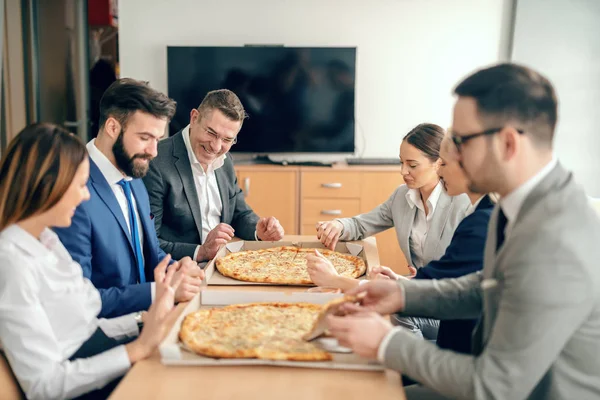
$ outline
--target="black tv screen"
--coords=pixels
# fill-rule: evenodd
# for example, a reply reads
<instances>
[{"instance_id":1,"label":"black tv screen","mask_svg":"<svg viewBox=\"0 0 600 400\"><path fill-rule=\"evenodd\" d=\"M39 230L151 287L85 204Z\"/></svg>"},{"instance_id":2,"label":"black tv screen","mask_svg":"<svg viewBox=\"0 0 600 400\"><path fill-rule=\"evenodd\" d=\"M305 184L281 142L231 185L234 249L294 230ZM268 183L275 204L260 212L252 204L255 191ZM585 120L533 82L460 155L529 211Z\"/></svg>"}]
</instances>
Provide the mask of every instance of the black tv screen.
<instances>
[{"instance_id":1,"label":"black tv screen","mask_svg":"<svg viewBox=\"0 0 600 400\"><path fill-rule=\"evenodd\" d=\"M306 153L353 153L355 148L355 68L356 48L301 48L260 46L262 47L167 47L168 71L168 95L177 101L177 112L170 125L170 134L176 133L188 124L191 109L197 108L207 91L224 88L234 91L242 102L248 115L238 136L238 142L232 147L231 152L263 154L299 152Z\"/></svg>"}]
</instances>

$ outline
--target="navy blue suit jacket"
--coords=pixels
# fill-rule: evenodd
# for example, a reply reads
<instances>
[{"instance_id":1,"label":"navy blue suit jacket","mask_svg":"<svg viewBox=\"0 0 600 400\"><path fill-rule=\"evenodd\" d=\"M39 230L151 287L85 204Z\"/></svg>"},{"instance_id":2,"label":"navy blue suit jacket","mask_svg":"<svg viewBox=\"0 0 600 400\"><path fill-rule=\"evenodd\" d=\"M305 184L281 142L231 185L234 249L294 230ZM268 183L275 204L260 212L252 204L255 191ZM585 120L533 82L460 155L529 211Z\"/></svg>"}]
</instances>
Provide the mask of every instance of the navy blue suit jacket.
<instances>
[{"instance_id":1,"label":"navy blue suit jacket","mask_svg":"<svg viewBox=\"0 0 600 400\"><path fill-rule=\"evenodd\" d=\"M90 178L87 184L90 194L90 200L81 204L76 210L70 227L54 229L75 261L81 265L84 276L90 280L100 292L102 303L101 317L114 317L142 310L147 310L151 303L151 284L154 268L166 255L159 247L150 209L148 194L141 179L132 179L131 184L132 192L135 197L144 235L145 284L139 284L139 277L132 240L123 213L111 188L98 167L90 158Z\"/></svg>"},{"instance_id":2,"label":"navy blue suit jacket","mask_svg":"<svg viewBox=\"0 0 600 400\"><path fill-rule=\"evenodd\" d=\"M433 261L418 270L414 279L434 279L455 278L478 271L483 268L484 250L486 241L488 224L494 204L486 194L473 213L463 219L458 226L445 253L439 260ZM477 320L442 320L440 324L437 341L439 347L469 354L471 350L471 336Z\"/></svg>"}]
</instances>

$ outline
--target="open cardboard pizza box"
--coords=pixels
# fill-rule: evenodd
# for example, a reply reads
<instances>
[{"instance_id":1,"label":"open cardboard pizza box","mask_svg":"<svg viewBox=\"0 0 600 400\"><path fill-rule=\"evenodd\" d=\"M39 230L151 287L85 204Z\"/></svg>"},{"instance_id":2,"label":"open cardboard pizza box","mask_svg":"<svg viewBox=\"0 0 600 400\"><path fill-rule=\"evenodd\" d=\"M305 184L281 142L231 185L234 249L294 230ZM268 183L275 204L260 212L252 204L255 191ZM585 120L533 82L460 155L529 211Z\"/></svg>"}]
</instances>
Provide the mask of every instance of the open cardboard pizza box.
<instances>
[{"instance_id":1,"label":"open cardboard pizza box","mask_svg":"<svg viewBox=\"0 0 600 400\"><path fill-rule=\"evenodd\" d=\"M185 316L201 308L260 302L306 302L316 304L324 304L343 295L339 294L329 293L308 293L303 291L287 292L274 291L212 290L205 288L191 301L187 305L164 341L159 348L162 363L166 365L185 366L227 366L258 365L328 369L361 370L377 371L385 369L379 363L362 358L337 345L334 338L315 339L318 346L331 352L333 356L333 361L318 361L314 362L253 359L217 359L198 355L185 348L179 339L179 331Z\"/></svg>"},{"instance_id":2,"label":"open cardboard pizza box","mask_svg":"<svg viewBox=\"0 0 600 400\"><path fill-rule=\"evenodd\" d=\"M315 238L315 240L309 241L279 241L275 242L249 241L242 241L230 242L219 250L214 259L209 262L205 268L205 278L209 285L224 285L228 286L237 285L270 285L280 286L283 284L271 283L262 283L241 281L222 275L217 269L215 264L216 260L234 252L249 250L254 250L285 246L293 246L301 248L314 248L321 249L326 247ZM379 260L376 242L374 238L367 238L360 241L339 242L336 246L335 251L342 253L351 254L360 257L365 261L366 267L365 277L370 272L371 268L379 265ZM315 286L313 285L293 285L296 286Z\"/></svg>"}]
</instances>

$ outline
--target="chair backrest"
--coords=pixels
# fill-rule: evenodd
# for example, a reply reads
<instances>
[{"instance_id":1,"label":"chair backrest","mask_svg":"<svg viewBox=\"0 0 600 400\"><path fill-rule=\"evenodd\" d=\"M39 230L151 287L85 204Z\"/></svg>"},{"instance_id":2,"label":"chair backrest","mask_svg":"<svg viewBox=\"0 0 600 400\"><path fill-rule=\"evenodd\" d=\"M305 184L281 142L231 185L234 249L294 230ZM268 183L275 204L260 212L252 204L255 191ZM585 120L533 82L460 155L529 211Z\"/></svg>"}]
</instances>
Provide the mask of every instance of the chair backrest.
<instances>
[{"instance_id":1,"label":"chair backrest","mask_svg":"<svg viewBox=\"0 0 600 400\"><path fill-rule=\"evenodd\" d=\"M20 400L25 398L5 356L3 352L0 349L0 400Z\"/></svg>"}]
</instances>

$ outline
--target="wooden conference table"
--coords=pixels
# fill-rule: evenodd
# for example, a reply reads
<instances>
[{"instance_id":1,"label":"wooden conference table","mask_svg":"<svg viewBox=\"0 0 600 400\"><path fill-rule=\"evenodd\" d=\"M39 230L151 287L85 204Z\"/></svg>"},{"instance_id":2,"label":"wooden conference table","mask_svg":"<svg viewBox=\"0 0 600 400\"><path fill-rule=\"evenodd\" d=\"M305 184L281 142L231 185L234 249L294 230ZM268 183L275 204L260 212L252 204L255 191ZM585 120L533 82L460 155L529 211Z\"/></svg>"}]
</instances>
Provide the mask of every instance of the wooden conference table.
<instances>
[{"instance_id":1,"label":"wooden conference table","mask_svg":"<svg viewBox=\"0 0 600 400\"><path fill-rule=\"evenodd\" d=\"M115 400L136 398L153 399L187 398L192 399L239 399L258 398L262 400L281 399L291 400L300 399L322 400L363 398L403 400L405 396L398 373L393 371L380 372L331 370L262 366L192 367L168 366L161 364L158 350L153 356L134 365L109 398ZM278 287L236 286L236 290L302 291L306 288ZM315 236L286 236L284 240L315 241ZM368 240L365 244L365 250L376 251L375 241ZM211 286L209 290L229 290L232 288ZM186 304L176 306L183 312Z\"/></svg>"}]
</instances>

